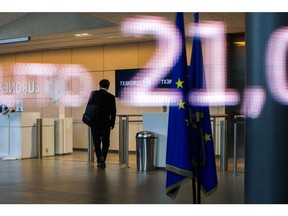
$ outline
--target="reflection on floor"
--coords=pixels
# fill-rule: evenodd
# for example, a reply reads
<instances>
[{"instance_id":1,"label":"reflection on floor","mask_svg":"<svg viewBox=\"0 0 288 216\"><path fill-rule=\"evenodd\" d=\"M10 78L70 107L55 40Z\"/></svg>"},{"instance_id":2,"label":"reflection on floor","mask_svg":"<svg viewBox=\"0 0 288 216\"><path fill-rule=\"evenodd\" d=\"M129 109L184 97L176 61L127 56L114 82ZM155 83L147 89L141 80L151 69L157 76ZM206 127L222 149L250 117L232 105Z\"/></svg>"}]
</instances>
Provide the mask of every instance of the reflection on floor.
<instances>
[{"instance_id":1,"label":"reflection on floor","mask_svg":"<svg viewBox=\"0 0 288 216\"><path fill-rule=\"evenodd\" d=\"M47 204L133 204L187 204L192 203L192 191L191 180L182 186L176 199L172 200L165 195L165 188L166 174L165 170L159 169L147 172L138 172L136 168L136 155L132 153L129 156L130 168L120 168L117 153L109 153L107 160L107 165L106 170L98 169L95 164L88 166L87 161L88 156L86 151L74 151L72 154L49 157L45 157L41 159L27 159L11 161L0 161L0 203L13 204L11 203L24 204L38 204L42 203ZM216 192L209 196L202 195L202 203L207 204L240 204L244 202L244 171L243 161L238 160L238 172L237 176L233 176L233 162L229 160L228 172L218 172L218 188ZM217 166L219 171L219 161L217 158Z\"/></svg>"}]
</instances>

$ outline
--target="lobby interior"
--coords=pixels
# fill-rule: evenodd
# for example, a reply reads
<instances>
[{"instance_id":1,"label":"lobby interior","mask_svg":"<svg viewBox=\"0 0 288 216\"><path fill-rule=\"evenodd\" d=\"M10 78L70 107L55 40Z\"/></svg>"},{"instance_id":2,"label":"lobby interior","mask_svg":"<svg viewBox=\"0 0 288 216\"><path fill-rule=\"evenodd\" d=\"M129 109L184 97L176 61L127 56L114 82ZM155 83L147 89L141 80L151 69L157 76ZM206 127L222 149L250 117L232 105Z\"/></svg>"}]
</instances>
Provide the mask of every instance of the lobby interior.
<instances>
[{"instance_id":1,"label":"lobby interior","mask_svg":"<svg viewBox=\"0 0 288 216\"><path fill-rule=\"evenodd\" d=\"M87 166L87 153L85 149L87 142L86 137L79 128L79 120L83 112L84 106L80 107L67 107L65 111L67 116L76 119L73 123L75 128L73 138L76 144L72 154L8 161L0 160L0 204L7 204L192 204L192 186L190 181L182 186L176 200L171 200L165 193L166 171L162 169L146 172L137 172L136 165L135 152L130 153L130 168L123 168L119 166L118 154L114 152L118 147L118 127L112 135L112 151L109 153L106 170L100 170L94 165ZM164 17L175 23L175 13L102 13L1 13L0 30L2 38L18 37L18 34L32 35L27 42L1 45L0 50L0 62L4 64L31 63L60 64L82 63L93 76L93 82L103 77L115 80L115 69L138 68L142 67L152 54L155 47L150 35L138 38L123 36L120 30L121 22L126 18L131 17L149 15ZM230 148L228 167L228 171L220 171L220 159L217 158L218 187L216 192L209 196L202 196L202 204L244 204L244 147L241 143L238 164L238 174L233 176L233 148ZM203 13L199 15L201 20L218 21L224 22L227 28L227 33L236 35L245 33L245 13ZM48 108L37 105L35 98L25 98L23 110L40 112L42 117L51 118L59 115L57 106L49 102ZM130 113L135 114L141 114L145 112L162 112L162 107L153 108L132 108L117 101L119 109L118 114ZM130 142L134 151L135 133L141 129L141 123L132 123ZM187 24L193 22L193 13L187 13L184 20ZM55 28L55 23L58 19L60 28ZM118 59L119 53L127 53ZM110 90L115 94L115 86ZM62 20L71 20L68 24ZM96 88L98 84L93 84L92 88ZM233 143L230 138L230 147ZM80 35L84 31L86 35ZM84 19L85 25L81 24ZM87 94L84 98L87 100Z\"/></svg>"}]
</instances>

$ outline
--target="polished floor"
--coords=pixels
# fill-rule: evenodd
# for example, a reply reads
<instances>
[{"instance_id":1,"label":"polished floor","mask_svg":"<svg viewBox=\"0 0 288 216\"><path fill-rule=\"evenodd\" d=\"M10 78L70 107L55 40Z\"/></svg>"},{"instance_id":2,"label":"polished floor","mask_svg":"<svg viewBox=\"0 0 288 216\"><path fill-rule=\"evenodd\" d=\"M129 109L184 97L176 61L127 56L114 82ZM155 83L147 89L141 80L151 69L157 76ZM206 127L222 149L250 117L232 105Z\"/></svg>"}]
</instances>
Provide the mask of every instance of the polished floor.
<instances>
[{"instance_id":1,"label":"polished floor","mask_svg":"<svg viewBox=\"0 0 288 216\"><path fill-rule=\"evenodd\" d=\"M79 151L74 151L72 154L41 158L5 161L0 159L0 203L3 204L192 204L192 191L191 180L180 188L177 198L174 201L165 195L165 188L166 174L165 170L159 169L147 172L138 172L136 166L136 158L134 153L129 154L130 168L120 168L118 160L118 154L114 153L109 153L107 160L107 165L106 170L98 169L95 164L87 165L87 152ZM218 189L212 195L208 196L202 195L202 204L242 204L244 201L244 184L243 161L239 160L238 172L236 176L233 176L233 164L231 160L229 162L228 171L220 172L219 166L219 162L217 159L218 173Z\"/></svg>"}]
</instances>

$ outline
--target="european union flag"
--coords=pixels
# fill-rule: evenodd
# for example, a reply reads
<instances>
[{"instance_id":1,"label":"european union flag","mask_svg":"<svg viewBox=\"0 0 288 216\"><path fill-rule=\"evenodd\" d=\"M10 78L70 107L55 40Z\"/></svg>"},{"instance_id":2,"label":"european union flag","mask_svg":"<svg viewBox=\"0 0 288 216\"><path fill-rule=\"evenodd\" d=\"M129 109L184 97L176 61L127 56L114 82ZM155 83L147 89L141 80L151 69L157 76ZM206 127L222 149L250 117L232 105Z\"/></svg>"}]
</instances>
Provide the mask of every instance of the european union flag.
<instances>
[{"instance_id":1,"label":"european union flag","mask_svg":"<svg viewBox=\"0 0 288 216\"><path fill-rule=\"evenodd\" d=\"M194 91L205 88L205 81L201 42L199 37L194 37L193 42L193 46L191 58L191 64L188 73L187 66L184 21L183 13L177 13L176 18L176 25L181 34L182 47L178 47L181 49L181 55L172 70L172 83L171 88L177 89L182 92L182 97L179 101L178 106L171 105L169 111L169 116L167 142L166 165L167 174L166 181L166 194L173 199L176 197L181 185L193 177L200 183L202 191L207 195L217 188L217 177L213 142L210 118L209 107L190 106L188 102L188 95L190 90ZM195 22L198 22L198 12L195 16ZM196 116L200 117L198 122Z\"/></svg>"},{"instance_id":2,"label":"european union flag","mask_svg":"<svg viewBox=\"0 0 288 216\"><path fill-rule=\"evenodd\" d=\"M166 179L166 194L170 197L174 199L178 192L181 185L192 177L192 148L190 140L189 142L190 137L189 130L189 105L186 96L188 92L188 72L187 67L186 46L185 39L184 20L183 13L177 13L176 18L176 25L178 29L181 34L181 38L182 46L178 48L181 50L179 58L175 65L172 69L172 81L171 88L176 89L182 93L182 97L179 101L177 106L171 105L169 111L169 118L168 129L167 142L166 165L167 174Z\"/></svg>"},{"instance_id":3,"label":"european union flag","mask_svg":"<svg viewBox=\"0 0 288 216\"><path fill-rule=\"evenodd\" d=\"M191 106L190 116L192 124L191 128L192 132L191 134L192 138L193 165L195 169L193 169L193 174L199 184L200 181L201 189L206 195L216 190L217 186L217 176L215 158L214 147L212 135L211 125L210 118L209 107L199 106ZM189 89L192 91L197 92L197 90L206 88L203 61L201 41L198 35L193 38L193 45L190 65L189 72ZM197 13L194 15L195 23L199 23L199 14ZM198 132L197 129L197 122L196 118L197 114L199 118L198 123ZM197 136L200 137L197 140Z\"/></svg>"}]
</instances>

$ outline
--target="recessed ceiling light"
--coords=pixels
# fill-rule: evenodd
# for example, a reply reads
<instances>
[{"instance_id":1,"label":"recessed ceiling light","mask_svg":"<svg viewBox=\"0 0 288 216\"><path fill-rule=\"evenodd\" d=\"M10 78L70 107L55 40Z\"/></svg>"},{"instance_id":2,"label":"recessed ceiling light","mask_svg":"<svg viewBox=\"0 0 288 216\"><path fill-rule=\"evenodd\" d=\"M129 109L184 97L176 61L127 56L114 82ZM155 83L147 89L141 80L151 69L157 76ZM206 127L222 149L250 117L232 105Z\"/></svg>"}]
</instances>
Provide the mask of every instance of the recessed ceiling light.
<instances>
[{"instance_id":1,"label":"recessed ceiling light","mask_svg":"<svg viewBox=\"0 0 288 216\"><path fill-rule=\"evenodd\" d=\"M245 41L237 41L239 42L235 42L233 43L237 46L245 46Z\"/></svg>"},{"instance_id":2,"label":"recessed ceiling light","mask_svg":"<svg viewBox=\"0 0 288 216\"><path fill-rule=\"evenodd\" d=\"M91 34L87 33L78 33L73 36L80 37L84 37L91 36Z\"/></svg>"}]
</instances>

